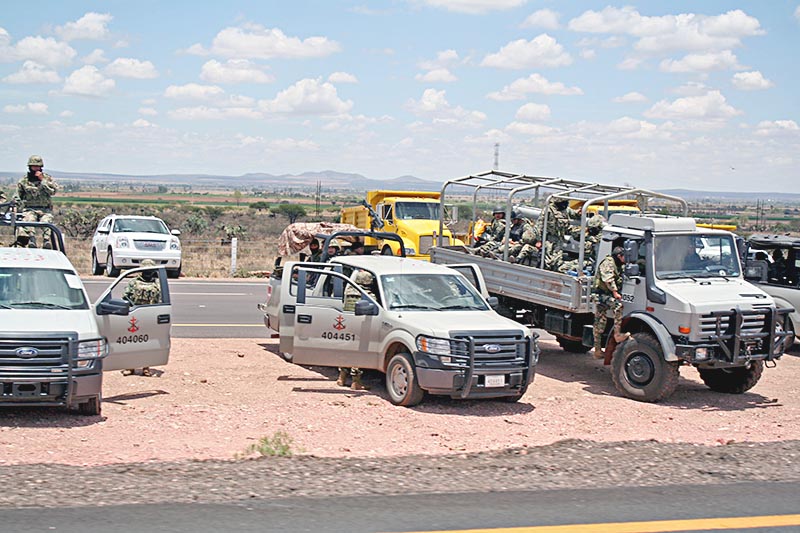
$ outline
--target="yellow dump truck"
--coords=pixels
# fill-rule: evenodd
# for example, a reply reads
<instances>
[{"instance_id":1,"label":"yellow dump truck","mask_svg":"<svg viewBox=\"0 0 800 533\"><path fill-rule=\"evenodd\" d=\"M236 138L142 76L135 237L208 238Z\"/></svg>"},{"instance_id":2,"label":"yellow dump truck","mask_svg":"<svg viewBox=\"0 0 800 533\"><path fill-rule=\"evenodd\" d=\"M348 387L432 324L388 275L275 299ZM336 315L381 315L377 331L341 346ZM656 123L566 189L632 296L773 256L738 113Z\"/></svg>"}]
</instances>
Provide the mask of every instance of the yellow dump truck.
<instances>
[{"instance_id":1,"label":"yellow dump truck","mask_svg":"<svg viewBox=\"0 0 800 533\"><path fill-rule=\"evenodd\" d=\"M402 238L406 256L429 261L429 250L435 243L439 228L440 192L375 190L367 192L366 200L361 205L343 208L340 221L363 229L395 233ZM399 244L393 241L368 238L365 244L367 252L376 250L385 255L400 255ZM447 240L446 244L453 245L464 244L459 240L454 238L450 230L445 229L443 235Z\"/></svg>"}]
</instances>

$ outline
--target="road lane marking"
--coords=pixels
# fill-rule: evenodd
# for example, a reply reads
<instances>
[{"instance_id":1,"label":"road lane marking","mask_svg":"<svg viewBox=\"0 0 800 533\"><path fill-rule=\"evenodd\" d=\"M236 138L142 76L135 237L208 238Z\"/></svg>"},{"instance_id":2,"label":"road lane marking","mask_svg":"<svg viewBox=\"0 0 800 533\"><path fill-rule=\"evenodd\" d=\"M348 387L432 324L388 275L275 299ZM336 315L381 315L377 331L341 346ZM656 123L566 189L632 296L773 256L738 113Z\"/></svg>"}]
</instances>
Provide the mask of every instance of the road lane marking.
<instances>
[{"instance_id":1,"label":"road lane marking","mask_svg":"<svg viewBox=\"0 0 800 533\"><path fill-rule=\"evenodd\" d=\"M494 528L417 532L418 533L659 533L685 531L701 531L735 529L747 529L771 527L785 527L800 526L800 513L789 515L777 515L699 519L653 521L604 523L502 528Z\"/></svg>"}]
</instances>

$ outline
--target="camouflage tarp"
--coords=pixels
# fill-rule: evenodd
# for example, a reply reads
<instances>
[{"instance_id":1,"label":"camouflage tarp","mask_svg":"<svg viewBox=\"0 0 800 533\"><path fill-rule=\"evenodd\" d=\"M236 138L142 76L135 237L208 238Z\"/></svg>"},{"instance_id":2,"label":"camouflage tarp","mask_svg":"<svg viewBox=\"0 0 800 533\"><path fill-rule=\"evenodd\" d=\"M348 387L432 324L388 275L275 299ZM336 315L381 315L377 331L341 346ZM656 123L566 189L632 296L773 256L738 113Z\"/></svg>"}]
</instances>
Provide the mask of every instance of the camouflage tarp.
<instances>
[{"instance_id":1,"label":"camouflage tarp","mask_svg":"<svg viewBox=\"0 0 800 533\"><path fill-rule=\"evenodd\" d=\"M313 238L319 234L329 235L339 231L364 231L350 224L320 222L318 223L294 223L286 227L279 237L278 246L279 254L283 256L291 255L305 249ZM352 242L353 238L343 236L342 240L347 240Z\"/></svg>"}]
</instances>

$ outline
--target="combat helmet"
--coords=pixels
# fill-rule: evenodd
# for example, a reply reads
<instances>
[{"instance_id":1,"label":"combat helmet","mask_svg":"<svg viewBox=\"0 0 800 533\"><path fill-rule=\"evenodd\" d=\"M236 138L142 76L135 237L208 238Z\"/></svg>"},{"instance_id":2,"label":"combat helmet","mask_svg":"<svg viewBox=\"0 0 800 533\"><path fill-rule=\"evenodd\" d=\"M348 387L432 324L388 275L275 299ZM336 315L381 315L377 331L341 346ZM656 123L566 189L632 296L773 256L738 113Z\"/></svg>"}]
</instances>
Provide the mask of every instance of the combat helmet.
<instances>
[{"instance_id":1,"label":"combat helmet","mask_svg":"<svg viewBox=\"0 0 800 533\"><path fill-rule=\"evenodd\" d=\"M605 225L605 221L603 216L599 214L595 214L595 215L589 218L586 223L588 229L601 230Z\"/></svg>"},{"instance_id":2,"label":"combat helmet","mask_svg":"<svg viewBox=\"0 0 800 533\"><path fill-rule=\"evenodd\" d=\"M369 272L365 270L362 270L357 273L355 278L355 282L363 288L369 287L373 283L374 279L373 275Z\"/></svg>"},{"instance_id":3,"label":"combat helmet","mask_svg":"<svg viewBox=\"0 0 800 533\"><path fill-rule=\"evenodd\" d=\"M504 206L500 205L496 205L492 211L492 213L493 215L499 213L505 215L506 210Z\"/></svg>"},{"instance_id":4,"label":"combat helmet","mask_svg":"<svg viewBox=\"0 0 800 533\"><path fill-rule=\"evenodd\" d=\"M31 166L44 166L43 160L41 156L37 155L31 155L28 160L27 166L28 164L29 168Z\"/></svg>"},{"instance_id":5,"label":"combat helmet","mask_svg":"<svg viewBox=\"0 0 800 533\"><path fill-rule=\"evenodd\" d=\"M149 271L146 271L140 272L140 277L146 281L153 281L157 277L157 273L154 269ZM140 262L140 267L153 267L157 266L154 260L150 259L145 259Z\"/></svg>"}]
</instances>

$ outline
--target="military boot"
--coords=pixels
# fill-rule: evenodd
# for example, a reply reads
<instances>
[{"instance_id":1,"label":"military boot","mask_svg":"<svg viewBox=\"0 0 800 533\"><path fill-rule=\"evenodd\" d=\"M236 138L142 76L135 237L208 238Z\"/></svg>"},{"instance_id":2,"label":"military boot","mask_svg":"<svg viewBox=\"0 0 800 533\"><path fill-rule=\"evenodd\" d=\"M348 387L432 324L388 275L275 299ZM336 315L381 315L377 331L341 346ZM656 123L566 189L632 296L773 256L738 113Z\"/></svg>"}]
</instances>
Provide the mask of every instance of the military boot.
<instances>
[{"instance_id":1,"label":"military boot","mask_svg":"<svg viewBox=\"0 0 800 533\"><path fill-rule=\"evenodd\" d=\"M353 376L353 381L351 385L351 389L354 390L368 390L371 388L370 387L362 383L361 376L360 374Z\"/></svg>"},{"instance_id":2,"label":"military boot","mask_svg":"<svg viewBox=\"0 0 800 533\"><path fill-rule=\"evenodd\" d=\"M598 346L595 346L593 351L592 356L595 359L604 359L605 355L602 347Z\"/></svg>"},{"instance_id":3,"label":"military boot","mask_svg":"<svg viewBox=\"0 0 800 533\"><path fill-rule=\"evenodd\" d=\"M347 369L341 368L340 367L337 381L337 385L342 387L346 386L346 382L348 374L349 373Z\"/></svg>"}]
</instances>

